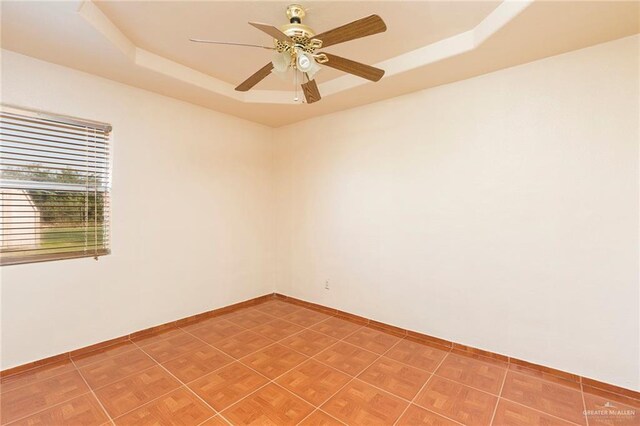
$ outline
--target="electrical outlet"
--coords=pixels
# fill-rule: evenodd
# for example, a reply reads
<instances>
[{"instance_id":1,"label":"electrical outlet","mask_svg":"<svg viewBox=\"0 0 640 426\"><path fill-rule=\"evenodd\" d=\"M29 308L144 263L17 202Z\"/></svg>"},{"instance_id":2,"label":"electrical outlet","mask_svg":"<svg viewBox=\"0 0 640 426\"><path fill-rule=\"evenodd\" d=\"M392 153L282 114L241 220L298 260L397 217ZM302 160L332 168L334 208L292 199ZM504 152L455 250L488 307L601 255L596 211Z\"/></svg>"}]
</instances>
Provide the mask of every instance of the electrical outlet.
<instances>
[{"instance_id":1,"label":"electrical outlet","mask_svg":"<svg viewBox=\"0 0 640 426\"><path fill-rule=\"evenodd\" d=\"M330 290L329 281L330 280L326 280L325 283L325 290Z\"/></svg>"}]
</instances>

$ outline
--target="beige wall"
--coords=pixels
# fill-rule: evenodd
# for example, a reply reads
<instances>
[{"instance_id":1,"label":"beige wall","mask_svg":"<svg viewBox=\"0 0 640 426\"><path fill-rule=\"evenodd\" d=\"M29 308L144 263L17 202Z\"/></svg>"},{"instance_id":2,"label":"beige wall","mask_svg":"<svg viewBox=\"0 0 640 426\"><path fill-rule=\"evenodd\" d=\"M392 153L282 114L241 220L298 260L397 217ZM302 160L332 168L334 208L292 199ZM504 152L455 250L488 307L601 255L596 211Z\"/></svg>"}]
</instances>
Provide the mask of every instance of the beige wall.
<instances>
[{"instance_id":1,"label":"beige wall","mask_svg":"<svg viewBox=\"0 0 640 426\"><path fill-rule=\"evenodd\" d=\"M1 268L2 369L276 290L407 328L639 390L638 175L638 37L633 37L281 128L271 129L82 73L4 51L2 59L3 102L109 122L114 125L113 218L113 254L98 261L83 259Z\"/></svg>"},{"instance_id":2,"label":"beige wall","mask_svg":"<svg viewBox=\"0 0 640 426\"><path fill-rule=\"evenodd\" d=\"M2 50L2 102L111 123L113 127L112 254L99 260L81 259L5 267L1 268L1 309L2 369L7 368L105 340L148 327L272 292L274 287L270 277L269 249L272 240L271 129L186 103Z\"/></svg>"},{"instance_id":3,"label":"beige wall","mask_svg":"<svg viewBox=\"0 0 640 426\"><path fill-rule=\"evenodd\" d=\"M275 133L278 188L278 254L277 291L421 332L639 390L638 175L639 134L638 37L632 37L282 128ZM323 289L328 278L330 290Z\"/></svg>"}]
</instances>

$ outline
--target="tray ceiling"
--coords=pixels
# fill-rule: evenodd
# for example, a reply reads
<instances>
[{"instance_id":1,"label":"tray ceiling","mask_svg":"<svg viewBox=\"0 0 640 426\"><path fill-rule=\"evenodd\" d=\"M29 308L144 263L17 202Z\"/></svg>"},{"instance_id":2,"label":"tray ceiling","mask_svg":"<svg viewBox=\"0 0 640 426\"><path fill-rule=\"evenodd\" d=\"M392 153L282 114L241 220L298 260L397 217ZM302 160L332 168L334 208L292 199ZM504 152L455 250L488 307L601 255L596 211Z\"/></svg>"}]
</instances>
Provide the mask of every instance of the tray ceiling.
<instances>
[{"instance_id":1,"label":"tray ceiling","mask_svg":"<svg viewBox=\"0 0 640 426\"><path fill-rule=\"evenodd\" d=\"M333 53L383 68L388 72L380 82L374 83L325 68L317 75L323 100L312 105L294 104L291 84L271 75L250 92L240 94L232 88L270 60L270 53L259 49L191 44L186 38L197 37L268 45L269 38L246 24L249 19L279 25L285 22L284 10L288 2L253 1L213 2L178 2L4 1L0 3L3 48L190 102L271 126L278 126L474 76L638 33L640 2L523 1L440 2L420 1L405 2L315 1L302 3L310 11L305 23L321 31L373 13L381 15L387 23L387 32L326 49Z\"/></svg>"}]
</instances>

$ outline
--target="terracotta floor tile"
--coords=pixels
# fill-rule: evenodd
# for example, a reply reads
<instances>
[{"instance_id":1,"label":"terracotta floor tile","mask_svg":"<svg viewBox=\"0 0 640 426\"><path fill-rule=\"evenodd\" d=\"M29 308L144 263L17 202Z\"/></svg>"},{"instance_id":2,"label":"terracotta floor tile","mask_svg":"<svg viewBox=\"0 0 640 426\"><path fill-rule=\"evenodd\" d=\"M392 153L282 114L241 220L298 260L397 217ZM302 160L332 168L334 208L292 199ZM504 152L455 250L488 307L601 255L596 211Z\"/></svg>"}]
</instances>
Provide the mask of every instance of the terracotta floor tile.
<instances>
[{"instance_id":1,"label":"terracotta floor tile","mask_svg":"<svg viewBox=\"0 0 640 426\"><path fill-rule=\"evenodd\" d=\"M280 344L275 344L241 359L241 362L271 379L274 379L298 365L309 358Z\"/></svg>"},{"instance_id":2,"label":"terracotta floor tile","mask_svg":"<svg viewBox=\"0 0 640 426\"><path fill-rule=\"evenodd\" d=\"M143 350L159 363L163 363L192 351L206 344L201 340L186 333L144 346Z\"/></svg>"},{"instance_id":3,"label":"terracotta floor tile","mask_svg":"<svg viewBox=\"0 0 640 426\"><path fill-rule=\"evenodd\" d=\"M268 382L268 379L237 362L207 375L193 382L188 385L191 389L216 410L221 411L237 401L253 392Z\"/></svg>"},{"instance_id":4,"label":"terracotta floor tile","mask_svg":"<svg viewBox=\"0 0 640 426\"><path fill-rule=\"evenodd\" d=\"M18 388L24 386L65 373L71 372L77 370L69 360L65 360L39 367L20 373L0 378L0 391L4 393Z\"/></svg>"},{"instance_id":5,"label":"terracotta floor tile","mask_svg":"<svg viewBox=\"0 0 640 426\"><path fill-rule=\"evenodd\" d=\"M313 356L337 342L338 340L322 334L309 330L305 330L297 334L291 336L279 342L281 344L309 356Z\"/></svg>"},{"instance_id":6,"label":"terracotta floor tile","mask_svg":"<svg viewBox=\"0 0 640 426\"><path fill-rule=\"evenodd\" d=\"M571 426L573 424L521 405L501 398L499 401L493 424L501 426L527 426L534 425L557 426Z\"/></svg>"},{"instance_id":7,"label":"terracotta floor tile","mask_svg":"<svg viewBox=\"0 0 640 426\"><path fill-rule=\"evenodd\" d=\"M330 317L330 315L308 309L302 308L282 317L281 318L299 325L303 327L309 327Z\"/></svg>"},{"instance_id":8,"label":"terracotta floor tile","mask_svg":"<svg viewBox=\"0 0 640 426\"><path fill-rule=\"evenodd\" d=\"M559 384L568 387L572 388L576 390L581 390L581 386L580 383L569 380L564 379L542 371L534 370L515 364L509 364L509 370L541 379Z\"/></svg>"},{"instance_id":9,"label":"terracotta floor tile","mask_svg":"<svg viewBox=\"0 0 640 426\"><path fill-rule=\"evenodd\" d=\"M258 310L251 308L228 318L229 321L238 325L245 328L253 328L261 325L271 321L275 319L275 317Z\"/></svg>"},{"instance_id":10,"label":"terracotta floor tile","mask_svg":"<svg viewBox=\"0 0 640 426\"><path fill-rule=\"evenodd\" d=\"M210 317L206 318L201 318L200 320L192 322L179 326L180 329L188 333L191 333L191 331L205 326L210 325L223 320L223 318L217 317Z\"/></svg>"},{"instance_id":11,"label":"terracotta floor tile","mask_svg":"<svg viewBox=\"0 0 640 426\"><path fill-rule=\"evenodd\" d=\"M627 401L629 404L640 407L640 392L618 387L614 385L596 381L588 378L583 378L582 383L583 391L608 398L611 396L615 397L620 396L624 399L619 402L623 402Z\"/></svg>"},{"instance_id":12,"label":"terracotta floor tile","mask_svg":"<svg viewBox=\"0 0 640 426\"><path fill-rule=\"evenodd\" d=\"M180 388L172 392L138 408L133 411L114 420L116 425L182 425L186 426L191 425L198 425L209 418L215 415L215 412L189 391L183 388Z\"/></svg>"},{"instance_id":13,"label":"terracotta floor tile","mask_svg":"<svg viewBox=\"0 0 640 426\"><path fill-rule=\"evenodd\" d=\"M214 348L208 345L204 345L191 352L182 355L174 359L163 364L163 366L185 384L227 365L234 361L234 359Z\"/></svg>"},{"instance_id":14,"label":"terracotta floor tile","mask_svg":"<svg viewBox=\"0 0 640 426\"><path fill-rule=\"evenodd\" d=\"M381 354L385 352L395 344L401 340L399 337L370 328L366 327L362 327L357 331L344 339L344 341L376 353Z\"/></svg>"},{"instance_id":15,"label":"terracotta floor tile","mask_svg":"<svg viewBox=\"0 0 640 426\"><path fill-rule=\"evenodd\" d=\"M273 344L272 340L251 331L246 331L224 340L218 342L214 346L229 355L237 359L241 358L251 353Z\"/></svg>"},{"instance_id":16,"label":"terracotta floor tile","mask_svg":"<svg viewBox=\"0 0 640 426\"><path fill-rule=\"evenodd\" d=\"M104 387L95 390L95 394L109 414L113 418L120 416L134 409L179 387L180 383L161 367L156 366L130 376Z\"/></svg>"},{"instance_id":17,"label":"terracotta floor tile","mask_svg":"<svg viewBox=\"0 0 640 426\"><path fill-rule=\"evenodd\" d=\"M391 359L382 357L370 366L358 376L358 378L377 387L408 400L412 400L431 375L431 373L406 365Z\"/></svg>"},{"instance_id":18,"label":"terracotta floor tile","mask_svg":"<svg viewBox=\"0 0 640 426\"><path fill-rule=\"evenodd\" d=\"M580 392L564 386L529 376L509 371L506 378L501 396L505 398L578 424L585 424L584 410L582 396Z\"/></svg>"},{"instance_id":19,"label":"terracotta floor tile","mask_svg":"<svg viewBox=\"0 0 640 426\"><path fill-rule=\"evenodd\" d=\"M392 425L400 416L409 403L363 382L355 380L346 385L346 386L320 408L344 423L351 425Z\"/></svg>"},{"instance_id":20,"label":"terracotta floor tile","mask_svg":"<svg viewBox=\"0 0 640 426\"><path fill-rule=\"evenodd\" d=\"M637 406L628 405L611 398L606 398L588 393L584 393L588 422L589 426L635 426L640 425L640 408Z\"/></svg>"},{"instance_id":21,"label":"terracotta floor tile","mask_svg":"<svg viewBox=\"0 0 640 426\"><path fill-rule=\"evenodd\" d=\"M497 397L489 394L469 387L434 375L428 382L424 389L419 393L414 402L420 406L466 425L488 425L492 417L497 401Z\"/></svg>"},{"instance_id":22,"label":"terracotta floor tile","mask_svg":"<svg viewBox=\"0 0 640 426\"><path fill-rule=\"evenodd\" d=\"M631 406L640 412L640 399L633 398L599 388L595 388L589 385L583 384L582 388L585 395L588 394L608 400L610 402L616 402Z\"/></svg>"},{"instance_id":23,"label":"terracotta floor tile","mask_svg":"<svg viewBox=\"0 0 640 426\"><path fill-rule=\"evenodd\" d=\"M487 363L471 358L454 354L449 354L436 371L435 374L484 391L497 395L499 394L507 370L493 364Z\"/></svg>"},{"instance_id":24,"label":"terracotta floor tile","mask_svg":"<svg viewBox=\"0 0 640 426\"><path fill-rule=\"evenodd\" d=\"M119 380L134 373L150 368L156 364L150 357L141 350L137 349L129 351L117 356L105 358L104 360L90 364L79 369L81 373L89 385L93 388L99 388Z\"/></svg>"},{"instance_id":25,"label":"terracotta floor tile","mask_svg":"<svg viewBox=\"0 0 640 426\"><path fill-rule=\"evenodd\" d=\"M139 346L143 347L150 344L167 339L168 338L175 337L184 334L185 332L178 328L174 327L163 331L146 335L136 337L131 339L135 343Z\"/></svg>"},{"instance_id":26,"label":"terracotta floor tile","mask_svg":"<svg viewBox=\"0 0 640 426\"><path fill-rule=\"evenodd\" d=\"M107 416L96 399L89 392L83 395L52 407L11 424L14 426L35 426L40 425L44 426L63 425L71 425L96 426L104 424L109 421Z\"/></svg>"},{"instance_id":27,"label":"terracotta floor tile","mask_svg":"<svg viewBox=\"0 0 640 426\"><path fill-rule=\"evenodd\" d=\"M0 411L2 415L2 422L7 423L32 414L36 412L79 396L90 391L80 375L77 371L70 371L65 373L29 384L3 393L0 399Z\"/></svg>"},{"instance_id":28,"label":"terracotta floor tile","mask_svg":"<svg viewBox=\"0 0 640 426\"><path fill-rule=\"evenodd\" d=\"M314 405L318 406L323 403L343 386L352 379L351 377L332 368L313 360L309 360L295 368L277 380L277 383L297 395Z\"/></svg>"},{"instance_id":29,"label":"terracotta floor tile","mask_svg":"<svg viewBox=\"0 0 640 426\"><path fill-rule=\"evenodd\" d=\"M80 355L72 357L73 363L79 368L86 366L93 363L101 361L138 349L138 348L134 343L127 341L128 342L123 342Z\"/></svg>"},{"instance_id":30,"label":"terracotta floor tile","mask_svg":"<svg viewBox=\"0 0 640 426\"><path fill-rule=\"evenodd\" d=\"M225 320L219 320L204 325L198 328L189 330L189 333L206 342L213 345L220 341L241 333L246 331L243 327Z\"/></svg>"},{"instance_id":31,"label":"terracotta floor tile","mask_svg":"<svg viewBox=\"0 0 640 426\"><path fill-rule=\"evenodd\" d=\"M274 384L269 384L221 413L226 418L234 425L271 425L276 426L295 425L312 412L314 408L310 405L287 391Z\"/></svg>"},{"instance_id":32,"label":"terracotta floor tile","mask_svg":"<svg viewBox=\"0 0 640 426\"><path fill-rule=\"evenodd\" d=\"M417 406L412 403L406 411L397 422L396 426L416 426L420 425L439 426L455 426L460 424L446 418ZM495 425L500 426L500 424Z\"/></svg>"},{"instance_id":33,"label":"terracotta floor tile","mask_svg":"<svg viewBox=\"0 0 640 426\"><path fill-rule=\"evenodd\" d=\"M509 365L507 361L500 359L488 356L469 350L461 350L455 347L451 349L451 353L456 355L474 359L480 361L497 366L502 368L507 369ZM472 347L468 349L473 349Z\"/></svg>"},{"instance_id":34,"label":"terracotta floor tile","mask_svg":"<svg viewBox=\"0 0 640 426\"><path fill-rule=\"evenodd\" d=\"M341 426L345 424L323 412L319 410L316 410L299 424L301 426Z\"/></svg>"},{"instance_id":35,"label":"terracotta floor tile","mask_svg":"<svg viewBox=\"0 0 640 426\"><path fill-rule=\"evenodd\" d=\"M338 339L342 339L353 333L362 327L361 325L336 317L331 317L311 327L310 329L330 336Z\"/></svg>"},{"instance_id":36,"label":"terracotta floor tile","mask_svg":"<svg viewBox=\"0 0 640 426\"><path fill-rule=\"evenodd\" d=\"M292 313L303 308L289 303L278 301L270 301L255 307L256 309L276 317L281 317Z\"/></svg>"},{"instance_id":37,"label":"terracotta floor tile","mask_svg":"<svg viewBox=\"0 0 640 426\"><path fill-rule=\"evenodd\" d=\"M425 344L415 342L407 339L404 339L386 353L384 356L430 372L434 371L448 352Z\"/></svg>"},{"instance_id":38,"label":"terracotta floor tile","mask_svg":"<svg viewBox=\"0 0 640 426\"><path fill-rule=\"evenodd\" d=\"M200 426L229 426L229 423L222 419L220 415L216 415L218 416L213 417L210 419L201 424Z\"/></svg>"},{"instance_id":39,"label":"terracotta floor tile","mask_svg":"<svg viewBox=\"0 0 640 426\"><path fill-rule=\"evenodd\" d=\"M374 362L378 357L378 355L353 345L341 341L324 351L317 354L314 358L339 370L353 376L357 375Z\"/></svg>"},{"instance_id":40,"label":"terracotta floor tile","mask_svg":"<svg viewBox=\"0 0 640 426\"><path fill-rule=\"evenodd\" d=\"M303 330L303 327L297 325L281 319L277 319L264 324L260 325L252 329L252 331L270 339L276 341L278 341L290 336Z\"/></svg>"}]
</instances>

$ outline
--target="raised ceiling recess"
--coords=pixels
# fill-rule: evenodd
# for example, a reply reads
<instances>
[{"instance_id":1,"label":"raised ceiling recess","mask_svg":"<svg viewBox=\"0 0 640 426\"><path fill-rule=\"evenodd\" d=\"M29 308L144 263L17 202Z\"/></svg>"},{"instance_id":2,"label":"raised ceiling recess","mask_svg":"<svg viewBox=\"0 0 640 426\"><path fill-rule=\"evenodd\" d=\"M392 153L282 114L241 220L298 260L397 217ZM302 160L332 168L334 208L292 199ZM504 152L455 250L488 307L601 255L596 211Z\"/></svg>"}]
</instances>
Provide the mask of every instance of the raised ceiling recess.
<instances>
[{"instance_id":1,"label":"raised ceiling recess","mask_svg":"<svg viewBox=\"0 0 640 426\"><path fill-rule=\"evenodd\" d=\"M388 31L333 46L326 52L337 57L349 58L385 71L384 77L376 83L354 75L346 75L336 67L324 67L313 77L318 86L302 88L304 94L323 97L321 102L302 105L294 100L292 80L268 74L247 92L235 91L239 83L273 60L272 49L240 49L236 46L193 43L188 38L229 41L259 45L271 43L269 36L248 26L246 21L263 22L280 28L289 2L241 1L218 2L158 1L29 1L2 1L2 48L115 80L272 126L278 126L470 77L638 33L639 29L640 2L523 1L439 2L321 1L300 2L306 13L304 23L318 34L365 16L376 15L383 18Z\"/></svg>"}]
</instances>

